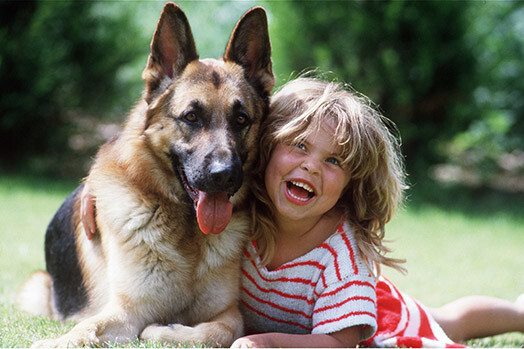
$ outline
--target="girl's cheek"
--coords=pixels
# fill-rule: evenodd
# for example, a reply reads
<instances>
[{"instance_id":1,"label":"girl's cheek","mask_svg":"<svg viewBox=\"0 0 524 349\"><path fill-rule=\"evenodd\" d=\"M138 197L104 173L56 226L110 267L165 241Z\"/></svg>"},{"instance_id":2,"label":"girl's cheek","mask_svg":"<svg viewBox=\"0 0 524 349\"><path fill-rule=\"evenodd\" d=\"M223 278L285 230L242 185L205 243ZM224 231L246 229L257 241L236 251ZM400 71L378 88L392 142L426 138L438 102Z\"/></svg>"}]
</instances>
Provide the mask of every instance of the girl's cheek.
<instances>
[{"instance_id":1,"label":"girl's cheek","mask_svg":"<svg viewBox=\"0 0 524 349\"><path fill-rule=\"evenodd\" d=\"M295 161L298 161L300 158L300 154L297 152L291 150L291 151L282 154L282 159L287 163Z\"/></svg>"}]
</instances>

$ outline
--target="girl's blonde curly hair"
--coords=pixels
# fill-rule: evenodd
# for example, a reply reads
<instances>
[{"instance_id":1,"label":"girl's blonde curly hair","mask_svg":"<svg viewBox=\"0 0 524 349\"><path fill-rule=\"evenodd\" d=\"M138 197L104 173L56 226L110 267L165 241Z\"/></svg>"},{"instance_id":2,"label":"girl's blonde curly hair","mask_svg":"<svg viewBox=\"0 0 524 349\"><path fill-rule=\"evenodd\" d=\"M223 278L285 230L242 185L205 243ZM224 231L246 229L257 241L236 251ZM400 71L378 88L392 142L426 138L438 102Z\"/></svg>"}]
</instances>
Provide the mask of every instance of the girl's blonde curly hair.
<instances>
[{"instance_id":1,"label":"girl's blonde curly hair","mask_svg":"<svg viewBox=\"0 0 524 349\"><path fill-rule=\"evenodd\" d=\"M270 113L262 128L262 135L259 146L260 154L255 171L256 177L253 183L253 192L256 198L251 207L254 237L258 243L260 256L262 264L267 264L273 256L277 231L272 204L268 196L264 182L265 169L275 145L282 142L296 144L301 143L310 135L316 133L325 122L332 121L336 125L332 144L341 146L343 159L342 166L350 175L349 183L337 204L344 209L345 216L353 230L361 256L372 264L368 266L375 275L380 274L380 266L385 265L403 271L400 265L403 261L385 256L391 250L383 244L386 223L389 222L402 200L405 183L405 175L399 141L387 127L394 128L394 124L375 110L368 99L359 95L341 83L324 81L316 78L301 77L287 83L272 97Z\"/></svg>"}]
</instances>

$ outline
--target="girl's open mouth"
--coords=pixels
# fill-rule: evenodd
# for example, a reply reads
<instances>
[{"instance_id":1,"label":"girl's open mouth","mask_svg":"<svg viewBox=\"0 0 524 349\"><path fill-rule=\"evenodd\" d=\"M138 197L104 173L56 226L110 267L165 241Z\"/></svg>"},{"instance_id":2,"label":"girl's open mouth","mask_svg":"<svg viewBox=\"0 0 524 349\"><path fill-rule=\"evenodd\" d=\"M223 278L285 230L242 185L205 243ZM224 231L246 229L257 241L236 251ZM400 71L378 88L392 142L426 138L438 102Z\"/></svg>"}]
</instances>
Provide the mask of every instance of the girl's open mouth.
<instances>
[{"instance_id":1,"label":"girl's open mouth","mask_svg":"<svg viewBox=\"0 0 524 349\"><path fill-rule=\"evenodd\" d=\"M308 203L312 199L315 197L315 190L309 185L305 183L292 180L290 181L286 181L286 188L285 193L289 200L294 203L300 205L304 205Z\"/></svg>"}]
</instances>

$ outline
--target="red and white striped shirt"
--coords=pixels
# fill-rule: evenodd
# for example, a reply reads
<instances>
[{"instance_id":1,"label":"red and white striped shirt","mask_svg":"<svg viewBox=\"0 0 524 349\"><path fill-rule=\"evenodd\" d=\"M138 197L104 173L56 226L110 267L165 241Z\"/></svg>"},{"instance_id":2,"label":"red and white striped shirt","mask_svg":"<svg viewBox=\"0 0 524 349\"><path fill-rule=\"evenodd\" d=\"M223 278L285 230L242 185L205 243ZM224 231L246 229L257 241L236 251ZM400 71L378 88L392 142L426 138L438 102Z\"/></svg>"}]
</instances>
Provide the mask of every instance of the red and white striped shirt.
<instances>
[{"instance_id":1,"label":"red and white striped shirt","mask_svg":"<svg viewBox=\"0 0 524 349\"><path fill-rule=\"evenodd\" d=\"M462 348L466 346L454 342L450 340L439 325L424 306L414 299L398 290L391 282L382 276L380 276L376 286L378 314L378 329L373 337L362 343L359 344L364 347L404 347L415 348L430 347L437 348Z\"/></svg>"},{"instance_id":2,"label":"red and white striped shirt","mask_svg":"<svg viewBox=\"0 0 524 349\"><path fill-rule=\"evenodd\" d=\"M242 267L241 309L245 320L246 329L250 333L279 332L301 334L323 334L330 333L354 326L363 325L363 339L369 338L377 330L376 310L375 278L371 275L360 257L353 234L348 223L344 223L338 228L338 232L306 254L271 271L259 264L260 259L253 260L249 258L257 253L255 240L248 243L245 249L245 256Z\"/></svg>"}]
</instances>

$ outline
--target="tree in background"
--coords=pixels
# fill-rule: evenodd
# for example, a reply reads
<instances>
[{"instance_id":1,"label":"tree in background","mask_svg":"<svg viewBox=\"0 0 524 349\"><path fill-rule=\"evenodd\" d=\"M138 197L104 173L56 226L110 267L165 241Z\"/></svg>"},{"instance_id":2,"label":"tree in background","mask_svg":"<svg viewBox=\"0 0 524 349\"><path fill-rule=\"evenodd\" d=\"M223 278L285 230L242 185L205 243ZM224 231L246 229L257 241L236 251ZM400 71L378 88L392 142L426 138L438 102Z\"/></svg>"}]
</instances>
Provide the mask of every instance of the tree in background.
<instances>
[{"instance_id":1,"label":"tree in background","mask_svg":"<svg viewBox=\"0 0 524 349\"><path fill-rule=\"evenodd\" d=\"M387 116L395 121L400 129L404 143L404 151L413 170L418 165L426 165L438 159L434 150L436 142L465 129L478 115L472 102L472 93L477 83L475 74L477 63L467 40L469 2L406 2L402 1L382 2L307 1L273 2L267 2L273 16L273 41L277 70L282 71L300 70L318 66L325 71L332 71L339 79L350 83L377 103Z\"/></svg>"},{"instance_id":2,"label":"tree in background","mask_svg":"<svg viewBox=\"0 0 524 349\"><path fill-rule=\"evenodd\" d=\"M130 15L123 12L116 14L96 12L98 3L89 1L49 2L2 1L0 7L0 165L5 168L36 159L46 159L46 167L53 167L64 160L63 154L70 148L68 142L78 116L89 114L105 117L108 110L129 97L118 83L122 66L136 57L139 51L134 40L140 37Z\"/></svg>"},{"instance_id":3,"label":"tree in background","mask_svg":"<svg viewBox=\"0 0 524 349\"><path fill-rule=\"evenodd\" d=\"M472 6L469 12L470 32L467 38L476 60L476 69L474 73L475 86L472 103L476 108L475 117L465 131L455 133L451 139L440 144L438 150L447 157L447 161L455 168L459 167L474 180L478 182L489 181L493 174L498 175L496 186L524 191L524 34L524 2L492 2L487 6ZM469 110L458 110L460 114ZM473 171L476 175L472 176Z\"/></svg>"},{"instance_id":4,"label":"tree in background","mask_svg":"<svg viewBox=\"0 0 524 349\"><path fill-rule=\"evenodd\" d=\"M512 166L520 178L524 178L524 41L524 2L453 2L429 1L419 2L398 0L389 2L350 1L228 1L212 2L178 1L191 23L198 50L202 57L220 57L235 22L250 6L263 5L268 11L274 66L278 84L306 69L321 68L370 97L399 127L410 173L426 176L429 166L443 162L488 175ZM0 7L0 168L17 163L33 163L31 159L38 159L43 168L68 165L62 172L70 173L75 164L63 155L73 148L73 155L95 155L93 147L81 154L74 140L91 141L95 147L104 141L75 127L111 119L120 122L140 93L142 86L140 75L147 57L149 43L163 2L10 2L2 1Z\"/></svg>"}]
</instances>

